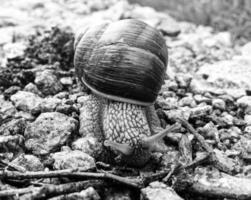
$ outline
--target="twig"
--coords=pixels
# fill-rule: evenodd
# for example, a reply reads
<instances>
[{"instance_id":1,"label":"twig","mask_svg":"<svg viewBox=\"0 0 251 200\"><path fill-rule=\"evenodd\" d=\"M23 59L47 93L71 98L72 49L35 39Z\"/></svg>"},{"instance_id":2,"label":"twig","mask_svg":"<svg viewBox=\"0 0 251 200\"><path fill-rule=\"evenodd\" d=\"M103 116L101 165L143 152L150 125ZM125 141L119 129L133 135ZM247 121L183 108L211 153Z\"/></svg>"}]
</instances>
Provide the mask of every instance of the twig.
<instances>
[{"instance_id":1,"label":"twig","mask_svg":"<svg viewBox=\"0 0 251 200\"><path fill-rule=\"evenodd\" d=\"M4 178L15 179L24 179L45 178L60 178L64 177L73 178L85 178L102 179L106 179L115 181L125 185L131 186L136 188L140 188L142 187L142 183L140 179L134 178L123 177L115 175L110 173L104 172L104 173L84 172L75 172L74 169L68 169L66 170L49 171L45 172L44 171L40 172L29 172L23 173L5 170L0 172L0 177Z\"/></svg>"},{"instance_id":2,"label":"twig","mask_svg":"<svg viewBox=\"0 0 251 200\"><path fill-rule=\"evenodd\" d=\"M232 174L232 169L228 167L228 166L221 162L220 161L217 157L212 147L208 145L203 137L190 125L188 121L182 118L177 118L181 123L184 126L192 133L204 149L209 153L211 160L215 167L221 171L231 174Z\"/></svg>"},{"instance_id":3,"label":"twig","mask_svg":"<svg viewBox=\"0 0 251 200\"><path fill-rule=\"evenodd\" d=\"M194 135L201 145L207 152L211 154L213 153L213 149L208 145L203 137L204 136L202 136L190 125L188 121L182 118L178 118L178 119L181 123L184 126Z\"/></svg>"},{"instance_id":4,"label":"twig","mask_svg":"<svg viewBox=\"0 0 251 200\"><path fill-rule=\"evenodd\" d=\"M25 172L26 170L24 167L16 165L12 163L10 163L0 159L0 166L7 169L10 168L12 170L18 171L21 172Z\"/></svg>"},{"instance_id":5,"label":"twig","mask_svg":"<svg viewBox=\"0 0 251 200\"><path fill-rule=\"evenodd\" d=\"M194 168L204 163L209 161L210 159L210 155L208 154L203 157L190 163L185 165L180 165L182 164L178 162L173 165L170 171L164 179L163 177L163 181L166 182L168 182L171 177L172 176L179 173L180 172L184 170L188 170L189 169Z\"/></svg>"},{"instance_id":6,"label":"twig","mask_svg":"<svg viewBox=\"0 0 251 200\"><path fill-rule=\"evenodd\" d=\"M46 185L37 189L30 194L26 194L19 199L22 200L41 200L60 195L76 192L80 192L82 190L92 186L93 187L99 187L103 185L104 184L103 181L97 180L90 180L86 181L82 181L69 183L57 185Z\"/></svg>"}]
</instances>

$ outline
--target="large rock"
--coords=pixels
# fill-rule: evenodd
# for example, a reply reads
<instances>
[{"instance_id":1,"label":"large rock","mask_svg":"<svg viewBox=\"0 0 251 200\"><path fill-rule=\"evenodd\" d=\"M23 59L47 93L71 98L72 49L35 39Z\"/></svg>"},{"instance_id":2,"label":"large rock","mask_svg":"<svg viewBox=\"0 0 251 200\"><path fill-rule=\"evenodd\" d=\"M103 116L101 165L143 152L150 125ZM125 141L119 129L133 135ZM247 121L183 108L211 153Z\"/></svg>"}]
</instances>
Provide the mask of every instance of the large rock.
<instances>
[{"instance_id":1,"label":"large rock","mask_svg":"<svg viewBox=\"0 0 251 200\"><path fill-rule=\"evenodd\" d=\"M64 149L66 150L52 154L52 158L55 160L53 165L54 169L61 170L61 169L80 168L83 170L86 170L95 168L95 163L94 158L93 158L87 154L78 150L71 151L70 149Z\"/></svg>"},{"instance_id":2,"label":"large rock","mask_svg":"<svg viewBox=\"0 0 251 200\"><path fill-rule=\"evenodd\" d=\"M39 155L47 154L55 151L66 143L72 133L76 131L78 123L75 119L66 115L56 112L50 112L46 113L43 113L32 123L27 126L24 135L26 139L25 145L27 149L32 151L34 154Z\"/></svg>"},{"instance_id":3,"label":"large rock","mask_svg":"<svg viewBox=\"0 0 251 200\"><path fill-rule=\"evenodd\" d=\"M30 92L22 91L18 91L16 94L12 95L10 99L14 104L17 109L24 111L29 112L36 107L42 102L42 98L35 94Z\"/></svg>"}]
</instances>

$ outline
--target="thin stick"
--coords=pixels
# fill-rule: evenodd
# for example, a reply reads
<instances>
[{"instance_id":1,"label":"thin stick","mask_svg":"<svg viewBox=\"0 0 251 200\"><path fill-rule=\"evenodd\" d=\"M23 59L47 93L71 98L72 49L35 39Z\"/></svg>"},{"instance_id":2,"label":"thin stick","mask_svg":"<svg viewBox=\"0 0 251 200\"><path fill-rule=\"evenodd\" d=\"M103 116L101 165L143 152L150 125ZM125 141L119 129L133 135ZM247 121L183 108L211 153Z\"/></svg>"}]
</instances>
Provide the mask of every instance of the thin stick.
<instances>
[{"instance_id":1,"label":"thin stick","mask_svg":"<svg viewBox=\"0 0 251 200\"><path fill-rule=\"evenodd\" d=\"M115 181L120 183L123 184L137 188L141 188L142 184L140 180L136 178L130 178L118 176L110 173L104 172L104 173L84 172L74 172L74 170L64 170L50 171L44 172L46 171L36 172L27 172L23 173L12 171L5 170L0 172L0 177L4 178L15 179L21 179L48 178L60 178L64 177L73 178L84 178L103 179L107 179Z\"/></svg>"},{"instance_id":2,"label":"thin stick","mask_svg":"<svg viewBox=\"0 0 251 200\"><path fill-rule=\"evenodd\" d=\"M212 147L208 145L204 138L190 125L188 121L182 118L177 118L181 123L184 126L192 133L201 145L209 154L212 162L216 168L222 171L227 173L232 174L232 169L228 167L228 166L221 162L220 161L217 157Z\"/></svg>"}]
</instances>

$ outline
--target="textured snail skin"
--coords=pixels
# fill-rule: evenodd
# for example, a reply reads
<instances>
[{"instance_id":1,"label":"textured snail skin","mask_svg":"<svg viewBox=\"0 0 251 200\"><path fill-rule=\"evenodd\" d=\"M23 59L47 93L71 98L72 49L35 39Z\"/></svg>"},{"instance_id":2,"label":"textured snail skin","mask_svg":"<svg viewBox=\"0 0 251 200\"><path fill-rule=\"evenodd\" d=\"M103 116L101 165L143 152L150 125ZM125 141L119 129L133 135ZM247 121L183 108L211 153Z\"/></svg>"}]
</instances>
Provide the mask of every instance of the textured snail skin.
<instances>
[{"instance_id":1,"label":"textured snail skin","mask_svg":"<svg viewBox=\"0 0 251 200\"><path fill-rule=\"evenodd\" d=\"M82 108L83 111L81 119L82 123L82 129L85 135L90 135L98 139L98 140L102 145L106 139L121 144L129 144L134 150L131 154L127 156L115 151L111 148L104 147L97 154L96 159L107 162L116 162L116 159L119 158L118 164L125 164L138 167L145 165L151 156L151 151L148 149L144 149L141 144L141 138L147 137L155 134L161 129L159 121L154 109L153 106L149 106L145 107L128 103L113 101L93 95L89 95L88 98ZM163 151L167 151L165 145L160 143Z\"/></svg>"}]
</instances>

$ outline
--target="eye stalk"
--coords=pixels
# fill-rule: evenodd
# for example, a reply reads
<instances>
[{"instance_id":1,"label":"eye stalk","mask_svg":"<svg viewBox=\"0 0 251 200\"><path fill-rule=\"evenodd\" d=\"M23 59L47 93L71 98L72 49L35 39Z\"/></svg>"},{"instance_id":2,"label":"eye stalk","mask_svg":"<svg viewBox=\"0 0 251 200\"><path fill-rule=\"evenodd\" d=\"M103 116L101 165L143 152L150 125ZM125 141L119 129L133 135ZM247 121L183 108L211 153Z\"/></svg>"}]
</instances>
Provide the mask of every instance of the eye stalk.
<instances>
[{"instance_id":1,"label":"eye stalk","mask_svg":"<svg viewBox=\"0 0 251 200\"><path fill-rule=\"evenodd\" d=\"M149 149L150 151L159 152L163 151L163 149L159 149L158 146L158 142L165 137L168 133L173 132L180 129L181 127L182 126L178 123L177 123L173 125L156 134L149 137L143 137L141 143L143 148Z\"/></svg>"}]
</instances>

